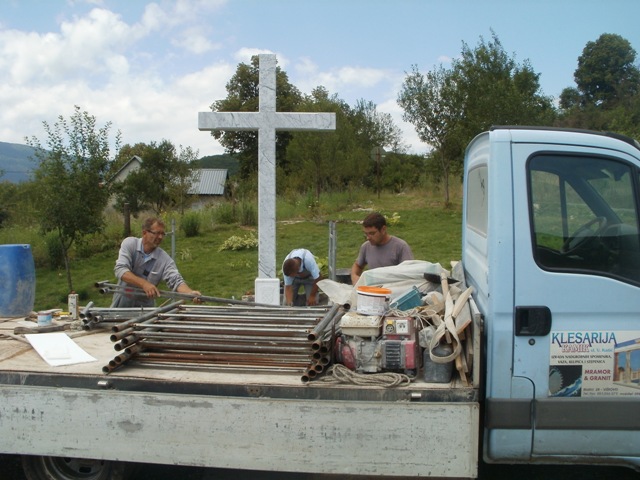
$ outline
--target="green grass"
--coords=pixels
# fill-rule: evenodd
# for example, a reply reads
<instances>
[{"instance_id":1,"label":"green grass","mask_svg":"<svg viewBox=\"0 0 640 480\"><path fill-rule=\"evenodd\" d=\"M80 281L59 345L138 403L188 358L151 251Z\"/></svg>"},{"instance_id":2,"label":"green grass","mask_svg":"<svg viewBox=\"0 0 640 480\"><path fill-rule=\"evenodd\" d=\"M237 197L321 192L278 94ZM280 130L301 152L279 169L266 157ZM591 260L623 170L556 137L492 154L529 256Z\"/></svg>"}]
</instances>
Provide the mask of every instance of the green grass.
<instances>
[{"instance_id":1,"label":"green grass","mask_svg":"<svg viewBox=\"0 0 640 480\"><path fill-rule=\"evenodd\" d=\"M311 212L307 205L307 196L289 200L278 198L276 257L277 273L281 277L280 265L287 253L294 248L307 248L326 263L329 244L329 220L336 220L337 242L337 268L350 268L364 239L360 223L369 211L380 211L389 217L395 213L399 216L399 223L388 227L390 233L406 240L410 245L416 259L438 262L447 267L451 261L460 259L461 216L458 190L452 193L453 206L445 210L440 199L422 191L399 194L383 193L379 200L376 194L358 191L341 193L322 198ZM227 298L240 298L243 294L253 291L257 271L258 249L237 251L218 251L223 242L233 235L243 236L256 228L219 224L210 220L211 215L204 211L199 236L186 237L178 223L176 241L176 262L187 283L205 295ZM75 290L79 295L80 307L92 300L97 306L109 306L112 296L100 294L94 286L95 282L105 280L116 282L113 270L122 229L116 215L109 218L108 239L101 239L106 250L86 258L74 258L72 262L72 276ZM35 309L66 308L68 289L64 268L52 269L41 260L42 240L37 237L35 228L18 228L11 231L0 229L0 243L35 243L31 249L39 251L36 272L36 296ZM132 231L138 236L140 220L132 220ZM167 237L161 246L170 253L172 241Z\"/></svg>"}]
</instances>

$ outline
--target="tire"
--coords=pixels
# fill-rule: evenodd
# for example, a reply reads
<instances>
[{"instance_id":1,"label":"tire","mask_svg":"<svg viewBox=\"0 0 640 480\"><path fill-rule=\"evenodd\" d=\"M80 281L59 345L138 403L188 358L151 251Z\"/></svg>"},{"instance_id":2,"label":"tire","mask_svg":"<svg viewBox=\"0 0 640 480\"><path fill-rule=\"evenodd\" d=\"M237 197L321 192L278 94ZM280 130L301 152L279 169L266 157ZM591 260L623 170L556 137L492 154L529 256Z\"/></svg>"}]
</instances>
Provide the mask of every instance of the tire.
<instances>
[{"instance_id":1,"label":"tire","mask_svg":"<svg viewBox=\"0 0 640 480\"><path fill-rule=\"evenodd\" d=\"M128 473L128 464L123 462L65 457L36 456L22 455L22 462L23 470L27 480L126 480Z\"/></svg>"}]
</instances>

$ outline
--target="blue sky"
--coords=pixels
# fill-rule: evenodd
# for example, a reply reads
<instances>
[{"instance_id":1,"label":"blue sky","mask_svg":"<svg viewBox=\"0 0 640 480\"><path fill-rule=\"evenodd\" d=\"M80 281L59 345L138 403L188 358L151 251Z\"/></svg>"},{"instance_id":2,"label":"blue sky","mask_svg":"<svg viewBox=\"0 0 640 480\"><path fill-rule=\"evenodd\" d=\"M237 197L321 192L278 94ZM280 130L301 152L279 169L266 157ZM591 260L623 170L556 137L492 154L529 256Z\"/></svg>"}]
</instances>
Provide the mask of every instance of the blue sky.
<instances>
[{"instance_id":1,"label":"blue sky","mask_svg":"<svg viewBox=\"0 0 640 480\"><path fill-rule=\"evenodd\" d=\"M574 86L573 73L585 45L605 33L620 34L640 53L640 0L357 0L186 0L149 2L141 0L0 0L0 141L23 143L25 135L46 139L41 121L54 122L59 115L70 116L75 104L97 117L99 126L109 121L122 132L124 143L171 140L175 145L196 148L201 156L222 153L223 149L208 133L197 130L197 112L208 111L212 102L226 97L225 87L240 62L248 63L252 54L273 52L291 82L305 94L320 84L353 106L359 98L376 103L379 111L391 114L404 133L411 152L424 153L429 148L418 140L412 126L402 122L402 112L395 101L404 78L414 64L424 73L441 64L447 66L460 53L463 41L473 49L482 37L489 40L493 29L506 51L520 63L528 59L539 76L543 92L557 99L564 87Z\"/></svg>"}]
</instances>

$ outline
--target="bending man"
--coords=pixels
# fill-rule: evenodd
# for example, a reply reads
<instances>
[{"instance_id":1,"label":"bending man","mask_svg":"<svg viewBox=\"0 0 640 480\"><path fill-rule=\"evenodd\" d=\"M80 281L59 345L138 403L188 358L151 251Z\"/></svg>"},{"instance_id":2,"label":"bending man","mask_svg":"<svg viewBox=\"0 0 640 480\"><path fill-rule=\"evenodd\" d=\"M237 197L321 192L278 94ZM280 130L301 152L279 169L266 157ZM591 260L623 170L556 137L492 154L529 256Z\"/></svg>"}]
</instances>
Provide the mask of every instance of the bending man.
<instances>
[{"instance_id":1,"label":"bending man","mask_svg":"<svg viewBox=\"0 0 640 480\"><path fill-rule=\"evenodd\" d=\"M117 292L114 295L111 307L153 307L155 303L154 299L161 294L157 286L163 280L172 291L200 296L200 292L192 289L188 286L179 272L174 260L163 249L159 247L165 235L165 226L161 219L153 217L145 220L142 227L142 238L127 237L122 242L114 270L120 287L136 287L143 290L146 296Z\"/></svg>"},{"instance_id":2,"label":"bending man","mask_svg":"<svg viewBox=\"0 0 640 480\"><path fill-rule=\"evenodd\" d=\"M284 286L285 304L290 305L301 306L305 305L310 306L317 305L318 301L318 282L321 278L319 268L312 253L308 250L304 249L295 249L288 254L283 263L282 269L284 280ZM304 286L305 292L305 298L299 295L300 286Z\"/></svg>"}]
</instances>

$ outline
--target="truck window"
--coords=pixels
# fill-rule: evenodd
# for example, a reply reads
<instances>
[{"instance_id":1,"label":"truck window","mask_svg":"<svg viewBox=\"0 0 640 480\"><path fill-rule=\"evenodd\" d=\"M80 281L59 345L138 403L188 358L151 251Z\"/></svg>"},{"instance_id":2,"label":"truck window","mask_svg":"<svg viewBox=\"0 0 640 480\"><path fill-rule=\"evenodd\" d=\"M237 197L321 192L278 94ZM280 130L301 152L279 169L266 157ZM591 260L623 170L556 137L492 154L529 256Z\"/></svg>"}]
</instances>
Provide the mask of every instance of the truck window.
<instances>
[{"instance_id":1,"label":"truck window","mask_svg":"<svg viewBox=\"0 0 640 480\"><path fill-rule=\"evenodd\" d=\"M638 234L638 213L634 177L638 177L638 171L631 165L610 158L544 154L532 157L528 163L529 199L534 258L541 268L556 271L573 271L609 276L636 283L640 283L640 242Z\"/></svg>"},{"instance_id":2,"label":"truck window","mask_svg":"<svg viewBox=\"0 0 640 480\"><path fill-rule=\"evenodd\" d=\"M467 178L467 225L478 233L486 237L487 231L488 213L487 192L488 184L487 165L482 165L469 171Z\"/></svg>"}]
</instances>

